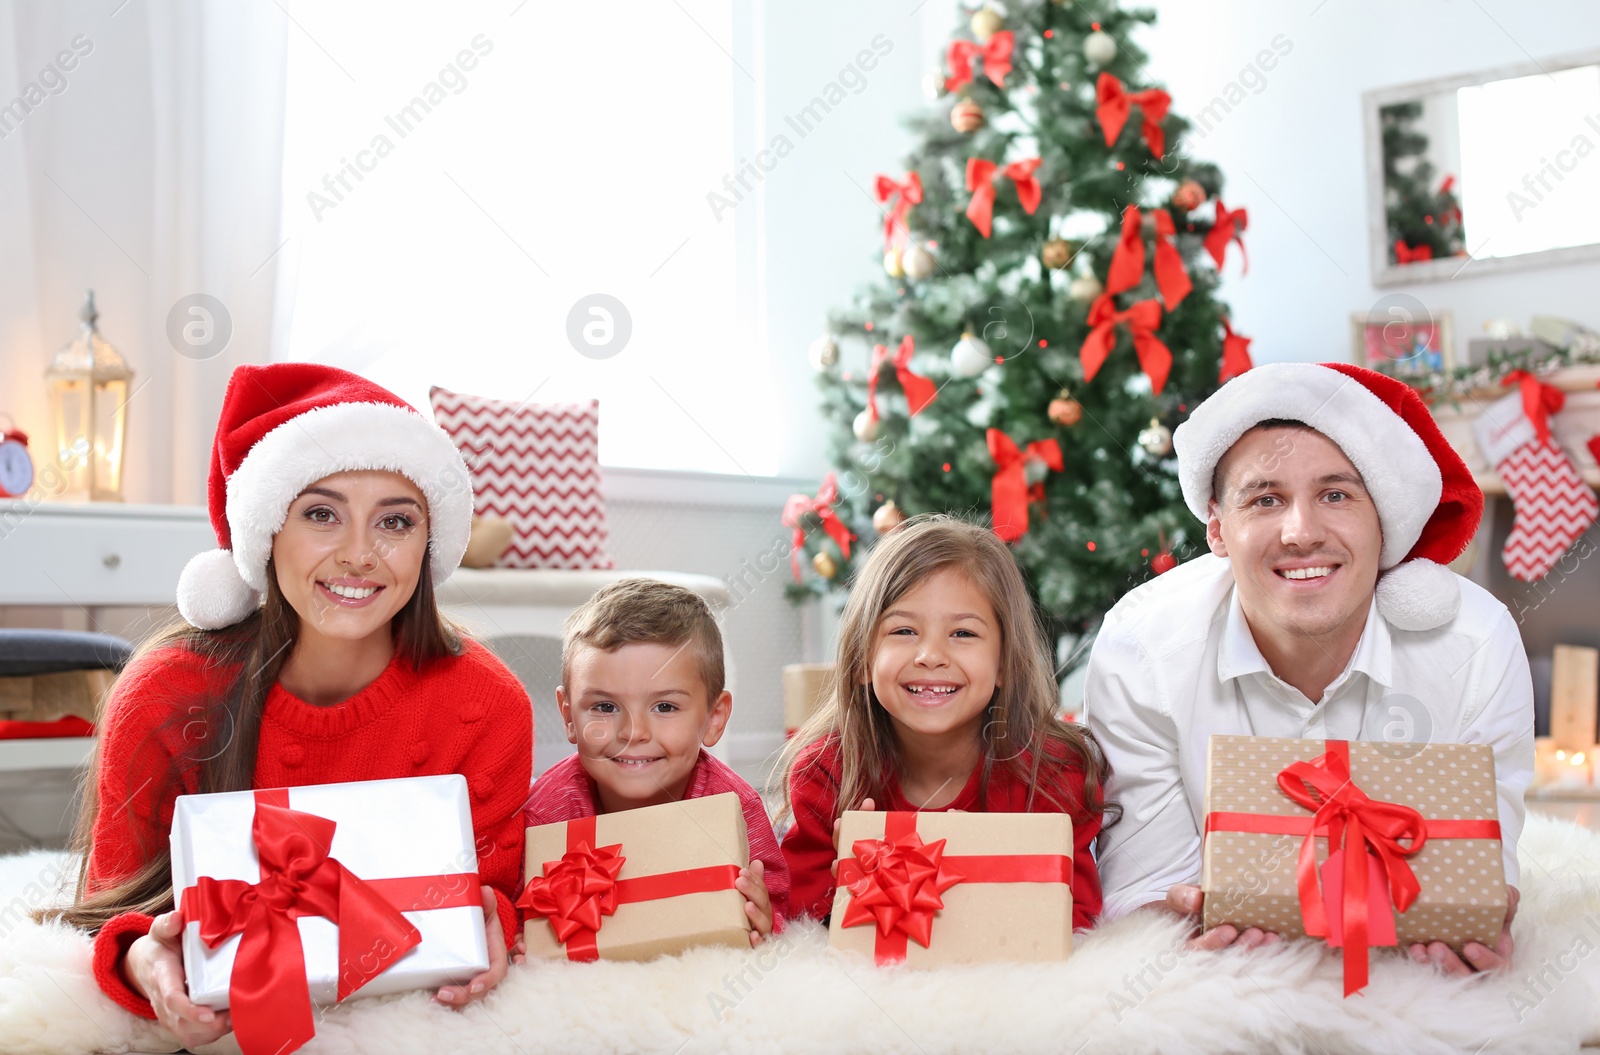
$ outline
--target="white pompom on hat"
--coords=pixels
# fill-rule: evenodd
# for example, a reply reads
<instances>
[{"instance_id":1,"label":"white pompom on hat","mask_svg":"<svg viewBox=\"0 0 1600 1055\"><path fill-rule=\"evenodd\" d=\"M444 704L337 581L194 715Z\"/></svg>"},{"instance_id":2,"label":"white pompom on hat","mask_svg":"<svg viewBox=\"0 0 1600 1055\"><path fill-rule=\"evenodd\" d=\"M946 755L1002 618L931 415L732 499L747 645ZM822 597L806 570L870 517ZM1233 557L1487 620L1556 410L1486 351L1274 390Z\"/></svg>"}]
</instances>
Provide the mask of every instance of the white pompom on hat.
<instances>
[{"instance_id":1,"label":"white pompom on hat","mask_svg":"<svg viewBox=\"0 0 1600 1055\"><path fill-rule=\"evenodd\" d=\"M279 363L238 367L230 379L219 420L208 479L208 505L219 548L199 554L185 566L178 582L177 601L182 618L200 629L220 629L241 622L261 605L273 538L283 525L290 505L312 482L343 471L388 470L405 476L421 490L428 504L430 568L435 585L447 579L459 564L469 540L473 499L467 465L446 433L393 393L351 372L316 364Z\"/></svg>"},{"instance_id":2,"label":"white pompom on hat","mask_svg":"<svg viewBox=\"0 0 1600 1055\"><path fill-rule=\"evenodd\" d=\"M1215 470L1222 457L1248 430L1265 421L1277 419L1301 421L1336 444L1356 468L1376 506L1382 531L1377 599L1380 612L1395 626L1407 630L1431 630L1453 619L1460 606L1460 586L1454 573L1444 566L1464 552L1480 525L1484 497L1463 460L1444 438L1427 406L1415 391L1397 379L1350 364L1281 363L1258 366L1232 379L1198 407L1173 435L1186 506L1202 521L1208 521Z\"/></svg>"}]
</instances>

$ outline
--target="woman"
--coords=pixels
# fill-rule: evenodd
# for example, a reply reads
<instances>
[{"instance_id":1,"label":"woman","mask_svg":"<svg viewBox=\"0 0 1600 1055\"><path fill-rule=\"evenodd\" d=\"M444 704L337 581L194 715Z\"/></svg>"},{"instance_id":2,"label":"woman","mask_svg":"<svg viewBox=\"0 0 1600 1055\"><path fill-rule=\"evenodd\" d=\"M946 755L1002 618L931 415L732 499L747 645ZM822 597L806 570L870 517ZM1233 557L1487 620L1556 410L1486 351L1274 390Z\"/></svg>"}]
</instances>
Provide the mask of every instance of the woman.
<instances>
[{"instance_id":1,"label":"woman","mask_svg":"<svg viewBox=\"0 0 1600 1055\"><path fill-rule=\"evenodd\" d=\"M173 909L168 840L176 795L461 772L468 780L491 961L488 972L435 994L440 1003L460 1007L484 995L505 976L523 848L521 808L531 781L532 714L528 696L506 666L439 615L432 588L455 569L467 545L473 499L464 464L448 436L393 394L345 371L305 363L239 367L229 382L214 447L209 482L210 513L221 548L194 557L179 579L178 607L185 620L145 645L119 678L106 704L77 840L84 854L75 903L60 917L96 933L93 967L103 990L132 1012L158 1019L190 1047L211 1042L229 1031L228 1014L196 1005L186 995L179 941L183 923Z\"/></svg>"}]
</instances>

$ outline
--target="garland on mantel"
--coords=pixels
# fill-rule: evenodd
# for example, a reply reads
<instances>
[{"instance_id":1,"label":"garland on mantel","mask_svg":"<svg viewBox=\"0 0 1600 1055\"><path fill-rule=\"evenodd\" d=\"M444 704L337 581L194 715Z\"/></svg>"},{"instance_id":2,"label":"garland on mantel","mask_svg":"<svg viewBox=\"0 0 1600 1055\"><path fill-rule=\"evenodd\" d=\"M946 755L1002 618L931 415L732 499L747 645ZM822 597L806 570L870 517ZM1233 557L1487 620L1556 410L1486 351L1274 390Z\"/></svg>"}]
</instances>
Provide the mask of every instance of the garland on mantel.
<instances>
[{"instance_id":1,"label":"garland on mantel","mask_svg":"<svg viewBox=\"0 0 1600 1055\"><path fill-rule=\"evenodd\" d=\"M1472 393L1495 392L1502 388L1503 379L1514 370L1525 370L1542 377L1568 367L1584 365L1600 365L1600 335L1586 331L1572 336L1563 347L1538 346L1531 342L1523 347L1501 351L1491 349L1484 363L1400 378L1419 392L1430 405L1447 404L1459 411L1461 400L1472 398Z\"/></svg>"}]
</instances>

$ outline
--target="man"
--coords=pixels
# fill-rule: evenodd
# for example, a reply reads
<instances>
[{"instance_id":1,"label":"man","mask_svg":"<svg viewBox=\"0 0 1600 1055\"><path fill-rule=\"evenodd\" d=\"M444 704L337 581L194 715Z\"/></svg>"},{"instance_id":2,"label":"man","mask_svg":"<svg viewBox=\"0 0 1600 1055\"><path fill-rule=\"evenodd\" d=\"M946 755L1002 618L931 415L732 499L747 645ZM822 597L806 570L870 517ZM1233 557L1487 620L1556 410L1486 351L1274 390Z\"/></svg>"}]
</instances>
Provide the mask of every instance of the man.
<instances>
[{"instance_id":1,"label":"man","mask_svg":"<svg viewBox=\"0 0 1600 1055\"><path fill-rule=\"evenodd\" d=\"M1208 739L1218 733L1294 738L1484 743L1494 748L1506 878L1511 888L1507 927L1494 949L1469 942L1463 960L1442 943L1412 946L1410 956L1457 975L1510 962L1509 924L1517 902L1517 843L1534 756L1532 691L1526 655L1514 619L1492 595L1441 566L1463 552L1479 527L1483 495L1415 392L1392 378L1345 364L1276 364L1256 368L1226 384L1177 429L1175 442L1185 503L1204 522L1210 552L1132 591L1108 614L1091 656L1086 693L1088 721L1114 769L1109 796L1121 803L1124 817L1101 836L1099 859L1108 918L1145 906L1198 914ZM1196 941L1201 948L1262 944L1275 936L1221 925Z\"/></svg>"}]
</instances>

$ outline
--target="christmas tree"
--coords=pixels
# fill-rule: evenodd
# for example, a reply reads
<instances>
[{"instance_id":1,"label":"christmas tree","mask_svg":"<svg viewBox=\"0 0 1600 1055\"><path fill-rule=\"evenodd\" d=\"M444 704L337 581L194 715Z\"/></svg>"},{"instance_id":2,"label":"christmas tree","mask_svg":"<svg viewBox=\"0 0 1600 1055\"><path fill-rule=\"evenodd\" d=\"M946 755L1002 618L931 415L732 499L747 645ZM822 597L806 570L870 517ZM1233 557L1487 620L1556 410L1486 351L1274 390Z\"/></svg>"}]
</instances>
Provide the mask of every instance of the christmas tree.
<instances>
[{"instance_id":1,"label":"christmas tree","mask_svg":"<svg viewBox=\"0 0 1600 1055\"><path fill-rule=\"evenodd\" d=\"M1434 188L1435 168L1427 158L1429 138L1414 126L1424 110L1422 102L1408 102L1380 108L1386 213L1391 264L1402 264L1465 254L1462 211L1453 189L1454 177L1448 173Z\"/></svg>"},{"instance_id":2,"label":"christmas tree","mask_svg":"<svg viewBox=\"0 0 1600 1055\"><path fill-rule=\"evenodd\" d=\"M1149 75L1131 33L1155 18L1149 11L1120 11L1113 0L1012 0L1002 15L989 7L972 12L941 58L939 103L909 123L921 140L901 169L877 176L886 278L859 293L855 306L829 316L828 332L812 346L837 468L817 496L794 496L785 517L796 539L796 597L842 588L872 537L906 515L941 510L988 518L1013 547L1053 633L1082 635L1124 592L1204 548L1203 530L1183 505L1169 432L1228 376L1249 368L1248 340L1234 333L1217 289L1221 267L1244 268L1245 212L1224 205L1221 173L1187 156L1184 121Z\"/></svg>"}]
</instances>

